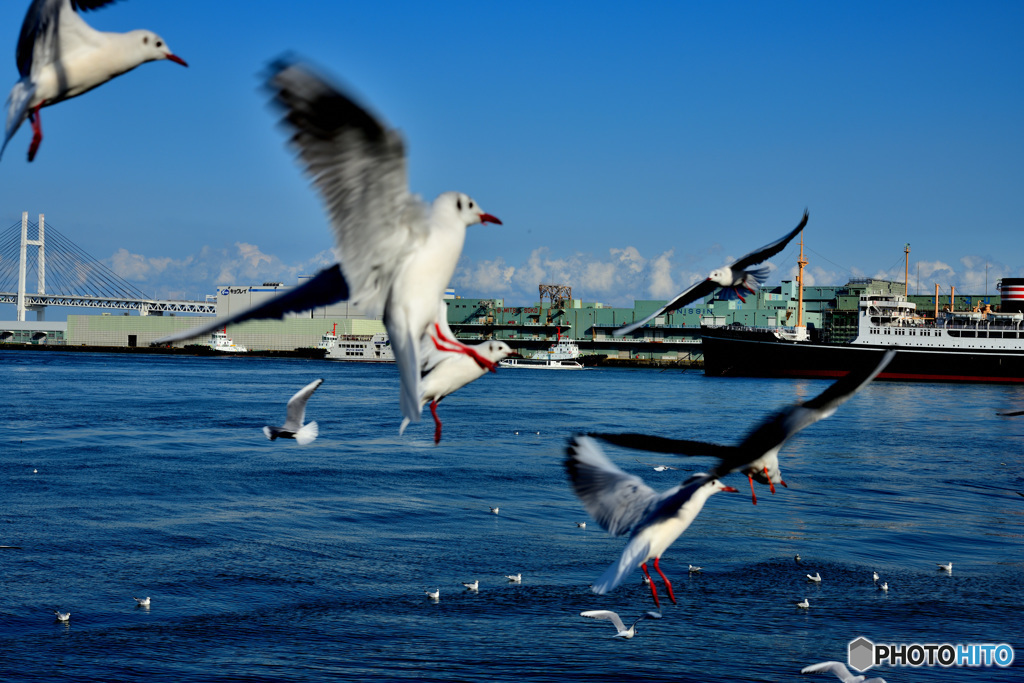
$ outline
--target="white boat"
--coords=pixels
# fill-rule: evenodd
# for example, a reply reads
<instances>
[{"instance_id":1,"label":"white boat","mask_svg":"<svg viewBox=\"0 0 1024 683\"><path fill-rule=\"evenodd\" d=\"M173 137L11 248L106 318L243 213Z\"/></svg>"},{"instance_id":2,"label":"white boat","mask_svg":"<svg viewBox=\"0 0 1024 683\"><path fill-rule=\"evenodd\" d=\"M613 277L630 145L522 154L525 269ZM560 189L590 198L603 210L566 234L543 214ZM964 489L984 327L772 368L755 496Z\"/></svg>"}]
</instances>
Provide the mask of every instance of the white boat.
<instances>
[{"instance_id":1,"label":"white boat","mask_svg":"<svg viewBox=\"0 0 1024 683\"><path fill-rule=\"evenodd\" d=\"M336 335L336 323L333 329L323 335L316 348L327 350L325 358L331 360L374 362L395 362L395 357L386 333L377 333L373 335Z\"/></svg>"},{"instance_id":2,"label":"white boat","mask_svg":"<svg viewBox=\"0 0 1024 683\"><path fill-rule=\"evenodd\" d=\"M247 348L243 346L235 344L226 334L226 327L225 329L213 331L209 345L213 350L222 352L233 353L247 353Z\"/></svg>"},{"instance_id":3,"label":"white boat","mask_svg":"<svg viewBox=\"0 0 1024 683\"><path fill-rule=\"evenodd\" d=\"M499 362L500 367L515 368L523 368L561 370L581 370L584 366L577 360L580 356L580 351L575 341L559 337L558 341L546 351L539 351L529 358L506 358Z\"/></svg>"}]
</instances>

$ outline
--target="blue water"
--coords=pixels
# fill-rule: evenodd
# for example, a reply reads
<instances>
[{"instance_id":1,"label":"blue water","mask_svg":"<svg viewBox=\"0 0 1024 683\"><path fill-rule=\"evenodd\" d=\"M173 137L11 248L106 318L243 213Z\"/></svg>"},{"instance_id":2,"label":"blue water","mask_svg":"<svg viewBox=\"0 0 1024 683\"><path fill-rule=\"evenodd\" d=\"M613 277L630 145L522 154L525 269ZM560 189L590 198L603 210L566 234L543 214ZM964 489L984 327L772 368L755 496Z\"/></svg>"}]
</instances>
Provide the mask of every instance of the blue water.
<instances>
[{"instance_id":1,"label":"blue water","mask_svg":"<svg viewBox=\"0 0 1024 683\"><path fill-rule=\"evenodd\" d=\"M0 551L0 679L89 681L556 680L790 681L807 663L846 658L847 642L862 635L877 643L1011 643L1018 655L1011 669L873 668L889 680L1021 681L1024 652L1024 418L997 418L996 411L1024 408L1024 389L1005 387L876 383L786 446L780 464L789 487L771 495L763 486L753 507L745 477L727 478L741 493L714 495L696 522L663 557L662 568L674 583L678 605L664 603L664 619L641 622L636 639L618 640L611 625L578 617L584 609L613 609L628 618L653 607L639 574L606 596L587 589L625 545L591 524L570 490L561 465L567 436L577 430L628 430L732 444L769 411L820 392L826 381L706 378L699 372L593 369L573 373L501 369L444 400L444 441L435 448L430 417L399 438L395 367L318 361L0 351L0 544L21 547ZM317 376L326 380L308 404L308 417L320 423L320 438L308 446L264 439L260 427L281 422L287 397ZM658 489L674 486L702 461L607 448L611 458ZM658 473L636 461L680 465L683 470ZM892 587L885 595L872 584L873 569ZM71 610L70 625L55 622L51 609ZM152 596L151 609L136 607L132 597ZM952 576L936 571L936 562L954 562ZM480 580L480 593L467 592L460 582ZM423 590L438 588L440 603L427 601ZM819 571L824 581L812 586L803 575ZM705 567L700 575L687 575L689 563ZM812 605L806 612L793 605L805 597ZM522 572L521 586L503 577Z\"/></svg>"}]
</instances>

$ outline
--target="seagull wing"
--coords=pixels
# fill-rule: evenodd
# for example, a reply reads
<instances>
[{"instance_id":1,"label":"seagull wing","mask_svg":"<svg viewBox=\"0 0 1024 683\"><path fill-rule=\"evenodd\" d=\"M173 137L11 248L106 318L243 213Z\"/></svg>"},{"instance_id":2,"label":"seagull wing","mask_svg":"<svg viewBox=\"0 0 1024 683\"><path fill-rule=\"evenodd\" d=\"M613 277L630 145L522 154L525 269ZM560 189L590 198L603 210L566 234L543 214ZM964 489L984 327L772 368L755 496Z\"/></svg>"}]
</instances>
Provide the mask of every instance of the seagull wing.
<instances>
[{"instance_id":1,"label":"seagull wing","mask_svg":"<svg viewBox=\"0 0 1024 683\"><path fill-rule=\"evenodd\" d=\"M605 610L594 610L590 611L585 611L580 613L580 616L611 621L618 631L622 632L626 630L626 627L617 613L613 611Z\"/></svg>"},{"instance_id":2,"label":"seagull wing","mask_svg":"<svg viewBox=\"0 0 1024 683\"><path fill-rule=\"evenodd\" d=\"M714 293L719 285L707 279L696 283L678 295L671 301L643 319L613 331L613 336L620 337L634 331L643 326L658 316L666 312L672 312L690 303Z\"/></svg>"},{"instance_id":3,"label":"seagull wing","mask_svg":"<svg viewBox=\"0 0 1024 683\"><path fill-rule=\"evenodd\" d=\"M643 519L646 509L660 496L637 476L627 474L611 462L604 454L596 441L588 436L576 435L569 441L565 466L574 490L588 512L600 526L615 536L624 535Z\"/></svg>"},{"instance_id":4,"label":"seagull wing","mask_svg":"<svg viewBox=\"0 0 1024 683\"><path fill-rule=\"evenodd\" d=\"M291 397L287 404L287 414L285 423L283 429L294 431L298 431L304 424L306 403L315 390L323 383L324 379L317 379L304 387Z\"/></svg>"},{"instance_id":5,"label":"seagull wing","mask_svg":"<svg viewBox=\"0 0 1024 683\"><path fill-rule=\"evenodd\" d=\"M782 251L788 244L806 225L809 215L806 210L799 224L785 236L746 255L735 262L731 267L734 271L743 270L750 266L758 264L768 259Z\"/></svg>"},{"instance_id":6,"label":"seagull wing","mask_svg":"<svg viewBox=\"0 0 1024 683\"><path fill-rule=\"evenodd\" d=\"M291 144L326 205L345 276L351 286L353 300L369 312L382 313L392 283L412 251L426 240L429 228L424 204L409 194L404 143L399 131L387 129L380 121L345 94L304 65L285 59L273 63L267 84L276 104L284 111L283 126L291 132Z\"/></svg>"},{"instance_id":7,"label":"seagull wing","mask_svg":"<svg viewBox=\"0 0 1024 683\"><path fill-rule=\"evenodd\" d=\"M654 452L690 456L713 456L725 459L737 448L735 447L691 440L673 439L637 433L606 433L590 432L588 436L600 439L621 447Z\"/></svg>"},{"instance_id":8,"label":"seagull wing","mask_svg":"<svg viewBox=\"0 0 1024 683\"><path fill-rule=\"evenodd\" d=\"M852 371L831 385L818 396L803 403L799 403L782 410L766 420L750 433L733 453L722 459L722 463L715 470L715 475L721 476L739 469L774 449L778 449L787 440L798 432L816 422L832 415L838 407L869 383L890 363L897 351L890 350L884 353L880 361L874 365L868 364Z\"/></svg>"},{"instance_id":9,"label":"seagull wing","mask_svg":"<svg viewBox=\"0 0 1024 683\"><path fill-rule=\"evenodd\" d=\"M261 304L224 318L218 318L202 326L179 332L157 340L153 344L162 344L189 339L210 333L227 325L238 323L253 319L281 319L286 313L306 311L314 308L326 306L347 299L349 290L346 280L338 264L321 271L301 286L291 289Z\"/></svg>"},{"instance_id":10,"label":"seagull wing","mask_svg":"<svg viewBox=\"0 0 1024 683\"><path fill-rule=\"evenodd\" d=\"M855 678L845 665L837 661L828 661L807 666L800 670L802 674L809 673L813 673L830 672L834 674L842 681L846 681Z\"/></svg>"},{"instance_id":11,"label":"seagull wing","mask_svg":"<svg viewBox=\"0 0 1024 683\"><path fill-rule=\"evenodd\" d=\"M1016 411L997 413L998 416L1017 416L1024 415L1024 410L1019 410L1021 411Z\"/></svg>"}]
</instances>

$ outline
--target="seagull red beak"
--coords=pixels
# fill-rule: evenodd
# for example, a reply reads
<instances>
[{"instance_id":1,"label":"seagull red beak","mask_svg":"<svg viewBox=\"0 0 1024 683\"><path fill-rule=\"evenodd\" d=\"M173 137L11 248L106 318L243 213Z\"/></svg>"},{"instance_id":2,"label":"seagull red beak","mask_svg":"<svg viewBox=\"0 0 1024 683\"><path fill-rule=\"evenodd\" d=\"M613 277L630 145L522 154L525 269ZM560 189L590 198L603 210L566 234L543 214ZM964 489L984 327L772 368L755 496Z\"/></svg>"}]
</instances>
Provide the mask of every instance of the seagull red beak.
<instances>
[{"instance_id":1,"label":"seagull red beak","mask_svg":"<svg viewBox=\"0 0 1024 683\"><path fill-rule=\"evenodd\" d=\"M738 492L738 489L735 488L731 486L726 486L722 488L722 491L727 492Z\"/></svg>"},{"instance_id":2,"label":"seagull red beak","mask_svg":"<svg viewBox=\"0 0 1024 683\"><path fill-rule=\"evenodd\" d=\"M181 58L173 54L168 53L166 59L179 64L188 68L188 64Z\"/></svg>"},{"instance_id":3,"label":"seagull red beak","mask_svg":"<svg viewBox=\"0 0 1024 683\"><path fill-rule=\"evenodd\" d=\"M502 225L502 221L496 217L490 214L486 213L482 213L479 218L481 223L492 223Z\"/></svg>"}]
</instances>

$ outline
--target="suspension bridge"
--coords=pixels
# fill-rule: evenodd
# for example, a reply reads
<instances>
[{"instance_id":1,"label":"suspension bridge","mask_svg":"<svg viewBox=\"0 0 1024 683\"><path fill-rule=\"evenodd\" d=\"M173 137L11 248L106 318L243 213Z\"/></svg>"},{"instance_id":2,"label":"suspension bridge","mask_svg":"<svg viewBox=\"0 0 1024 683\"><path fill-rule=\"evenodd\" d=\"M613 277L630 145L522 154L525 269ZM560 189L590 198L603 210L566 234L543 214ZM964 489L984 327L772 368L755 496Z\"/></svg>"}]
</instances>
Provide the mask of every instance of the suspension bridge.
<instances>
[{"instance_id":1,"label":"suspension bridge","mask_svg":"<svg viewBox=\"0 0 1024 683\"><path fill-rule=\"evenodd\" d=\"M216 297L208 297L208 301L162 300L152 298L83 250L45 221L44 214L39 214L38 222L29 222L28 213L24 212L21 220L0 233L0 304L16 304L17 321L25 321L27 311L35 312L37 321L45 321L45 307L53 306L136 311L143 316L171 313L216 314ZM29 279L35 279L36 292L30 294L27 290Z\"/></svg>"}]
</instances>

